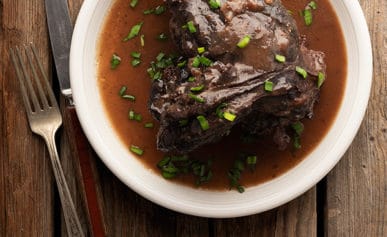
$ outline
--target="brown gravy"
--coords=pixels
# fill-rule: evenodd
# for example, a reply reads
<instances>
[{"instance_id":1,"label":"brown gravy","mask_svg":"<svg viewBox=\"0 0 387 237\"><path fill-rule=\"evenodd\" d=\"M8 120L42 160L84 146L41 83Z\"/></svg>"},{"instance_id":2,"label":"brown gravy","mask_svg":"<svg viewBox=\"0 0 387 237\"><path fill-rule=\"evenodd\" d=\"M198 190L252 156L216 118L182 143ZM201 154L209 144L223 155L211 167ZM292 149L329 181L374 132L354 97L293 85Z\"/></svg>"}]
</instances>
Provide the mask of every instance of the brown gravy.
<instances>
[{"instance_id":1,"label":"brown gravy","mask_svg":"<svg viewBox=\"0 0 387 237\"><path fill-rule=\"evenodd\" d=\"M148 94L151 82L146 72L150 62L161 52L171 53L175 49L170 41L161 42L155 38L161 33L169 33L168 26L169 16L168 12L161 15L144 15L143 11L163 4L162 0L139 1L138 5L132 10L127 0L116 0L106 19L99 43L98 56L98 78L100 91L106 112L110 118L112 124L123 143L128 147L133 144L142 148L145 152L139 159L148 167L159 173L156 165L164 154L156 150L156 136L158 128L147 109ZM194 152L191 156L201 160L211 158L213 162L212 169L214 175L211 181L201 186L205 188L216 189L228 189L229 181L226 174L232 166L235 159L241 151L253 152L257 154L258 160L255 172L243 172L241 180L241 185L249 186L263 182L278 176L289 170L301 161L316 147L326 134L334 120L341 103L345 85L347 62L343 36L337 17L328 1L329 0L318 0L318 9L313 12L313 25L307 28L298 13L311 1L307 0L282 0L283 4L293 13L298 25L300 33L307 36L308 48L325 52L327 65L327 79L321 91L320 102L315 106L313 119L304 119L305 131L302 137L302 149L295 151L291 148L285 151L278 151L271 141L259 141L253 144L241 144L237 130L217 144L211 144ZM145 46L141 47L140 38L138 37L127 42L122 41L133 25L143 21L144 23L140 34L145 34ZM125 101L117 95L123 85L128 86L128 93L136 95L136 102ZM132 67L130 52L137 51L142 53L142 63L137 67ZM122 59L120 66L115 70L110 70L110 61L113 53L117 53ZM143 116L143 122L129 121L127 112L132 109ZM176 178L172 182L180 182L189 185L194 185L194 177L187 175ZM144 123L153 122L156 126L152 129L144 128Z\"/></svg>"}]
</instances>

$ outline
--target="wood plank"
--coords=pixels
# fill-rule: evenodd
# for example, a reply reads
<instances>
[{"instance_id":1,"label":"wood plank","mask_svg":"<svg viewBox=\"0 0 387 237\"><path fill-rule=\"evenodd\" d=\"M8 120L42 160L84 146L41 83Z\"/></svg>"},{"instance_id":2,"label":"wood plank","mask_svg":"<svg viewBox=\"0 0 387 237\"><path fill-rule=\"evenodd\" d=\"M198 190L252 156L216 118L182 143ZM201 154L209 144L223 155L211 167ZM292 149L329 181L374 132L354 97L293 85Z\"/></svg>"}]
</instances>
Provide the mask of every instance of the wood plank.
<instances>
[{"instance_id":1,"label":"wood plank","mask_svg":"<svg viewBox=\"0 0 387 237\"><path fill-rule=\"evenodd\" d=\"M353 143L339 164L329 175L327 181L327 205L325 233L328 236L387 236L387 171L386 167L387 147L387 86L386 82L387 74L387 14L387 2L375 0L359 0L366 16L372 39L374 52L374 73L372 93L367 113L358 134Z\"/></svg>"},{"instance_id":2,"label":"wood plank","mask_svg":"<svg viewBox=\"0 0 387 237\"><path fill-rule=\"evenodd\" d=\"M1 60L0 65L0 109L1 113L0 126L1 142L0 159L0 236L52 236L54 232L54 222L53 210L54 204L54 189L51 168L47 150L42 139L32 133L27 122L20 94L19 85L8 54L8 48L33 42L38 49L38 53L46 69L49 61L47 51L48 45L45 21L41 16L44 10L43 1L3 0L0 3L0 43Z\"/></svg>"},{"instance_id":3,"label":"wood plank","mask_svg":"<svg viewBox=\"0 0 387 237\"><path fill-rule=\"evenodd\" d=\"M313 188L300 197L276 209L259 214L241 218L223 219L214 220L214 236L245 236L276 237L284 236L289 237L310 237L317 236L316 192L316 188Z\"/></svg>"}]
</instances>

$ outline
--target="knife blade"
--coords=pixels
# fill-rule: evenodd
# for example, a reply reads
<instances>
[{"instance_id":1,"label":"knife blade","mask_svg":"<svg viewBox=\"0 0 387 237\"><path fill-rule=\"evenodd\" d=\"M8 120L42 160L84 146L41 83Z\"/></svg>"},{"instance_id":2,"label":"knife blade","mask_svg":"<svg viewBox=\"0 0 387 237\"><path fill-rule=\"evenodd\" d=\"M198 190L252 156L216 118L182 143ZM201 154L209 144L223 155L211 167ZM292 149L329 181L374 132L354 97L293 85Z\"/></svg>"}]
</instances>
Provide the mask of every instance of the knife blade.
<instances>
[{"instance_id":1,"label":"knife blade","mask_svg":"<svg viewBox=\"0 0 387 237\"><path fill-rule=\"evenodd\" d=\"M45 0L47 22L51 45L56 70L61 92L66 100L66 105L64 117L64 126L68 136L75 140L74 150L76 150L77 161L80 168L80 178L83 188L84 199L86 203L88 218L91 228L92 236L106 236L107 234L102 212L101 203L98 198L96 183L97 178L93 168L90 145L86 137L83 132L77 117L72 98L72 93L69 74L69 57L73 28L70 17L67 0Z\"/></svg>"},{"instance_id":2,"label":"knife blade","mask_svg":"<svg viewBox=\"0 0 387 237\"><path fill-rule=\"evenodd\" d=\"M61 93L67 98L71 97L72 93L70 85L69 70L69 55L73 28L71 23L67 1L63 0L46 0L45 2L47 21L49 31L51 46L54 58L57 75L59 81Z\"/></svg>"}]
</instances>

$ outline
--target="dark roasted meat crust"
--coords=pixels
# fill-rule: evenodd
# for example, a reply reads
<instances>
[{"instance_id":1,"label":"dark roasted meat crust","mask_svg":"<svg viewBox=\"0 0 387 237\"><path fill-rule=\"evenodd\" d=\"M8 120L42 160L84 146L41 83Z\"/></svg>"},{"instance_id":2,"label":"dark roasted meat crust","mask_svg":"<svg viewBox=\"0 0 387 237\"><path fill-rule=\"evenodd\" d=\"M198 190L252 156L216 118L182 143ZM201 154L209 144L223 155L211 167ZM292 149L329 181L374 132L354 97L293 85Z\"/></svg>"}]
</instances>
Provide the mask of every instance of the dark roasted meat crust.
<instances>
[{"instance_id":1,"label":"dark roasted meat crust","mask_svg":"<svg viewBox=\"0 0 387 237\"><path fill-rule=\"evenodd\" d=\"M186 68L169 67L164 71L162 80L153 82L149 105L151 113L160 123L157 145L159 150L183 153L189 152L202 145L216 141L229 133L232 127L239 123L252 134L271 134L280 149L284 149L290 141L286 127L299 120L313 115L313 107L319 96L319 90L316 85L316 77L319 72L325 73L324 53L307 49L304 45L305 40L299 36L294 20L278 0L274 0L270 5L261 0L222 0L222 8L215 10L210 9L207 0L165 0L172 13L170 24L172 38L184 57L191 58ZM211 66L196 68L191 66L192 57L196 56L198 47L206 47L205 56L214 62ZM227 111L237 115L236 120L232 122L219 118L214 111L221 103L227 103ZM197 95L206 101L200 104L188 96L190 88L203 84L206 88ZM205 115L211 128L203 132L196 118L197 115ZM241 49L236 46L240 39L247 35L251 36L251 40L247 48ZM296 65L304 68L308 73L308 78L304 79L295 72ZM182 27L191 20L197 29L196 33L191 33ZM273 92L266 92L264 88L265 81L271 81L275 85ZM287 63L280 63L275 60L275 54L285 55ZM195 82L187 82L186 72L195 77ZM188 119L187 126L180 126L179 122L184 119Z\"/></svg>"}]
</instances>

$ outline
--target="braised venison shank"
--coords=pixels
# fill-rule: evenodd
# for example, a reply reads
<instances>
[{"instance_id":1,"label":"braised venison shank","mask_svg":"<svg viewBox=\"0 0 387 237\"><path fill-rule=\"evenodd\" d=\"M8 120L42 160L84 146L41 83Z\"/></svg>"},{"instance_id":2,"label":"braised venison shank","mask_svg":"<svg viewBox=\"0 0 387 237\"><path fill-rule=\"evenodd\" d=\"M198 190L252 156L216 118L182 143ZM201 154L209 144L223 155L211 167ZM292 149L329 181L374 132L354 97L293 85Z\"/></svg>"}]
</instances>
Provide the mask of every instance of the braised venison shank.
<instances>
[{"instance_id":1,"label":"braised venison shank","mask_svg":"<svg viewBox=\"0 0 387 237\"><path fill-rule=\"evenodd\" d=\"M285 149L291 140L287 132L290 125L306 117L311 118L313 114L313 107L319 96L316 80L319 73L325 74L326 67L323 53L305 48L306 41L298 32L295 21L279 0L221 0L220 8L212 9L208 0L165 0L172 14L170 25L171 35L182 56L189 60L184 67L172 66L164 70L162 79L153 81L149 103L149 108L152 114L160 123L157 141L158 149L172 152L187 153L203 145L217 141L228 134L234 126L239 125L251 134L272 136L279 149ZM201 57L212 60L209 64L193 65L196 57ZM204 130L196 117L203 114L210 128ZM247 36L250 40L246 47L237 47L238 43ZM236 116L231 121L222 117L223 111ZM296 67L304 69L307 73L306 79L296 71ZM265 89L265 84L269 80L273 86L272 90ZM286 62L280 62L275 55L285 56ZM198 48L205 47L205 52L198 56ZM193 25L194 30L187 29L188 21ZM192 92L192 88L203 87L198 91Z\"/></svg>"}]
</instances>

